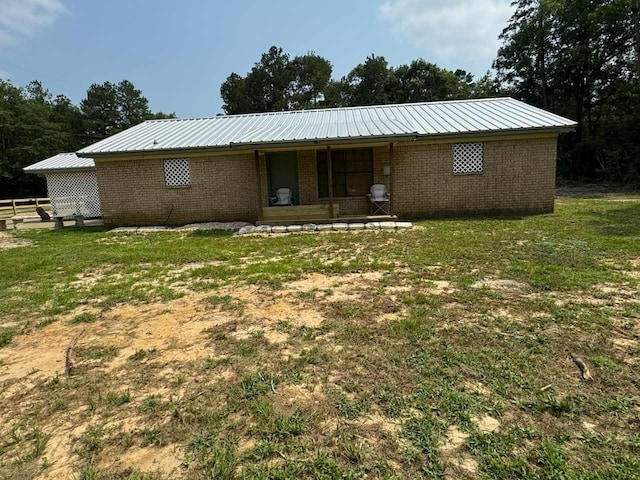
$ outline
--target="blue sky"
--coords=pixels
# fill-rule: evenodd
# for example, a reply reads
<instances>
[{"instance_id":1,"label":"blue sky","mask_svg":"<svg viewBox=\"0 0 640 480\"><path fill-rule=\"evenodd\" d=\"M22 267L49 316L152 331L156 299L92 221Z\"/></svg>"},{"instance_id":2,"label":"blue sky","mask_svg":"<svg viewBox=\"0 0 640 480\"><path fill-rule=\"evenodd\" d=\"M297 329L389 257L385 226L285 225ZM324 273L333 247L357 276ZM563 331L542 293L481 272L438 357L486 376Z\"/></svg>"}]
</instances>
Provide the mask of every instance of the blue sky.
<instances>
[{"instance_id":1,"label":"blue sky","mask_svg":"<svg viewBox=\"0 0 640 480\"><path fill-rule=\"evenodd\" d=\"M271 45L280 46L292 56L312 51L332 61L335 79L341 77L372 53L384 56L394 66L421 57L447 68L463 68L479 76L489 69L498 45L497 37L511 14L510 0L376 0L268 1L232 0L227 1L167 0L0 0L0 78L10 78L15 85L23 85L32 79L40 79L54 94L63 93L78 103L91 83L128 79L143 91L154 111L174 112L181 117L210 116L221 112L220 85L232 71L244 75Z\"/></svg>"}]
</instances>

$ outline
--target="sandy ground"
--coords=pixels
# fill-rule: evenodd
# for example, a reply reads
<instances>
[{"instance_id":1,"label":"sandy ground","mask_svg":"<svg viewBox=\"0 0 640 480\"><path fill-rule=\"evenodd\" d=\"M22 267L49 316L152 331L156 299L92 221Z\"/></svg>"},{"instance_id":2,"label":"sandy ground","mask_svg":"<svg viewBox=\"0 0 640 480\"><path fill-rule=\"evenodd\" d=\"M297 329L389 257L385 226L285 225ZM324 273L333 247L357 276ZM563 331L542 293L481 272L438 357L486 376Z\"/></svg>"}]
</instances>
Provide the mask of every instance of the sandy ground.
<instances>
[{"instance_id":1,"label":"sandy ground","mask_svg":"<svg viewBox=\"0 0 640 480\"><path fill-rule=\"evenodd\" d=\"M289 336L278 328L284 321L294 326L318 327L324 320L323 305L355 298L353 292L373 287L381 277L381 272L332 276L313 274L288 284L281 290L273 291L250 285L224 289L205 293L190 293L179 299L164 303L140 305L121 305L103 313L95 312L99 318L94 323L74 325L68 321L78 314L92 309L84 306L43 328L15 337L12 343L0 351L0 404L14 395L41 388L43 381L64 375L66 347L75 334L81 332L76 348L86 348L99 345L117 347L117 355L99 367L104 374L128 381L128 359L140 350L154 350L154 361L166 365L162 372L169 385L176 375L174 368L179 363L221 356L212 346L207 329L233 322L238 323L232 334L238 341L259 330L269 343L285 343ZM50 436L44 456L56 463L37 477L46 479L72 478L77 469L78 460L73 451L73 439L82 434L87 425L76 421L72 411L63 423L50 422L45 433ZM161 448L132 448L127 451L127 458L109 458L108 450L102 457L102 466L135 465L145 471L154 471L170 477L180 464L184 453L176 444ZM213 306L205 299L213 293L222 296L229 295L241 310ZM317 294L316 309L308 303L302 308L300 294ZM12 424L11 412L0 410L0 424ZM125 419L124 430L137 428L136 418ZM89 410L76 413L86 415ZM294 354L284 349L283 354Z\"/></svg>"}]
</instances>

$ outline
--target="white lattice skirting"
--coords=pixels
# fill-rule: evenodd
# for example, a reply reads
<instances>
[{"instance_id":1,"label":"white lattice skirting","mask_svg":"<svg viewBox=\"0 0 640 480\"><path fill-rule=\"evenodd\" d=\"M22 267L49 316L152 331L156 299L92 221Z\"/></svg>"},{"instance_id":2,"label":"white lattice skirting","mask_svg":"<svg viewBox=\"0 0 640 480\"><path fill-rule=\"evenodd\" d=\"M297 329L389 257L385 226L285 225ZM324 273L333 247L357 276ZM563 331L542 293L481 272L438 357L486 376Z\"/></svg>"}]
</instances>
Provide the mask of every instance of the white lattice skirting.
<instances>
[{"instance_id":1,"label":"white lattice skirting","mask_svg":"<svg viewBox=\"0 0 640 480\"><path fill-rule=\"evenodd\" d=\"M468 143L457 143L453 145L453 174L476 173L483 173L483 143L479 142L470 142Z\"/></svg>"},{"instance_id":2,"label":"white lattice skirting","mask_svg":"<svg viewBox=\"0 0 640 480\"><path fill-rule=\"evenodd\" d=\"M100 201L98 191L96 175L94 171L80 171L78 172L70 172L46 174L48 194L51 200L51 206L54 217L57 215L56 199L76 199L78 204L83 206L90 213L90 217L101 217Z\"/></svg>"}]
</instances>

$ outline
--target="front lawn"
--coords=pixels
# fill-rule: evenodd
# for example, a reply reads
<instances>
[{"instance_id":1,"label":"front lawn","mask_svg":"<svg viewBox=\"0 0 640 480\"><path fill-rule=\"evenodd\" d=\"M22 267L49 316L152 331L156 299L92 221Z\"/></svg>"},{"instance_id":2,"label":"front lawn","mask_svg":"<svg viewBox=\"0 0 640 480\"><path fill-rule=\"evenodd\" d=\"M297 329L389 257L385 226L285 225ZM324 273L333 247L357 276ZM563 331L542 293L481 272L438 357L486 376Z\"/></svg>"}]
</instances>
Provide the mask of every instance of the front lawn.
<instances>
[{"instance_id":1,"label":"front lawn","mask_svg":"<svg viewBox=\"0 0 640 480\"><path fill-rule=\"evenodd\" d=\"M158 479L181 478L241 479L474 478L640 478L640 196L560 200L555 214L515 219L442 220L419 222L413 230L243 237L217 232L124 234L97 228L23 231L0 238L0 478ZM66 346L78 334L72 377L64 375ZM584 381L571 357L580 357L590 369L594 380Z\"/></svg>"}]
</instances>

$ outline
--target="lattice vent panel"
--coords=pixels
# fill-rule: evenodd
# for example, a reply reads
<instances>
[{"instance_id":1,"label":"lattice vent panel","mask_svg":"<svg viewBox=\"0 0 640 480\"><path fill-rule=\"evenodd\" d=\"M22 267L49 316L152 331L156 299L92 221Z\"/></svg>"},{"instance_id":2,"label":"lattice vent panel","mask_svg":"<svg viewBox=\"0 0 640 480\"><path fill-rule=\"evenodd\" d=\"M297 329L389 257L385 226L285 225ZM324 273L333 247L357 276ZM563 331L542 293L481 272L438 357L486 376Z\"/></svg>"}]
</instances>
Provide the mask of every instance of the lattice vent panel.
<instances>
[{"instance_id":1,"label":"lattice vent panel","mask_svg":"<svg viewBox=\"0 0 640 480\"><path fill-rule=\"evenodd\" d=\"M483 142L469 142L467 143L456 143L453 147L453 174L478 173L483 172Z\"/></svg>"},{"instance_id":2,"label":"lattice vent panel","mask_svg":"<svg viewBox=\"0 0 640 480\"><path fill-rule=\"evenodd\" d=\"M58 215L57 201L69 204L71 200L75 200L72 203L79 205L77 214L93 217L100 217L101 213L100 202L95 171L87 172L74 172L54 173L46 175L48 194L51 201L51 206L54 217Z\"/></svg>"},{"instance_id":3,"label":"lattice vent panel","mask_svg":"<svg viewBox=\"0 0 640 480\"><path fill-rule=\"evenodd\" d=\"M186 186L191 184L190 173L189 160L185 158L181 159L165 159L164 164L165 182L167 186Z\"/></svg>"}]
</instances>

